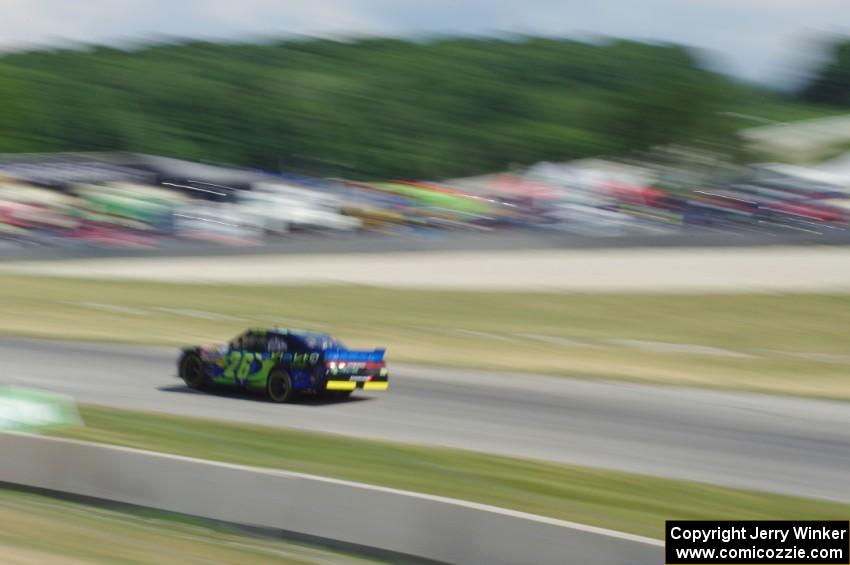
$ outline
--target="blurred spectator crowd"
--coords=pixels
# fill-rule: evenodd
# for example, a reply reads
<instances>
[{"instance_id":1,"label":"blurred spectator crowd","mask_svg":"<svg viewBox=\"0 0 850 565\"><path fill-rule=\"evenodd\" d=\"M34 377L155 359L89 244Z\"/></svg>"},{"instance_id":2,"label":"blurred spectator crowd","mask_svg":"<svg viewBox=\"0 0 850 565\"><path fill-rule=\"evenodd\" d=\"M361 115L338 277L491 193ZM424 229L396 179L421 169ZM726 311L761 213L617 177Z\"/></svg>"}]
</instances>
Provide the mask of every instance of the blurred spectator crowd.
<instances>
[{"instance_id":1,"label":"blurred spectator crowd","mask_svg":"<svg viewBox=\"0 0 850 565\"><path fill-rule=\"evenodd\" d=\"M680 168L648 163L585 160L566 163L541 163L523 170L469 178L424 182L397 181L367 182L274 174L144 155L120 154L57 154L53 155L10 155L0 158L0 241L5 245L151 247L178 245L183 241L202 240L224 245L259 245L289 237L293 233L425 233L435 231L548 230L588 236L620 237L638 234L677 234L689 231L744 233L830 233L849 229L850 197L843 177L811 169L775 164L735 167Z\"/></svg>"}]
</instances>

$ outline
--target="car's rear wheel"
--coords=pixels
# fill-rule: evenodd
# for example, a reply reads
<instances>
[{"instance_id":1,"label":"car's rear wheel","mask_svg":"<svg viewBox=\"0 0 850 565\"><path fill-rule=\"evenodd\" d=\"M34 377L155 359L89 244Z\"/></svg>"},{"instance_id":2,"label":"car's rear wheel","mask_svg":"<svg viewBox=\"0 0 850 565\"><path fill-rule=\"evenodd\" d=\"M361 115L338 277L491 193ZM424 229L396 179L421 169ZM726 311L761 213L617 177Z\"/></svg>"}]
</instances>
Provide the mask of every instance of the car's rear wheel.
<instances>
[{"instance_id":1,"label":"car's rear wheel","mask_svg":"<svg viewBox=\"0 0 850 565\"><path fill-rule=\"evenodd\" d=\"M294 398L295 394L292 388L292 384L289 374L285 371L281 369L276 369L270 373L267 382L266 389L267 395L271 401L278 403L283 403L288 402Z\"/></svg>"},{"instance_id":2,"label":"car's rear wheel","mask_svg":"<svg viewBox=\"0 0 850 565\"><path fill-rule=\"evenodd\" d=\"M180 366L180 376L189 388L197 390L205 388L206 382L202 361L198 355L194 353L189 353L184 356Z\"/></svg>"}]
</instances>

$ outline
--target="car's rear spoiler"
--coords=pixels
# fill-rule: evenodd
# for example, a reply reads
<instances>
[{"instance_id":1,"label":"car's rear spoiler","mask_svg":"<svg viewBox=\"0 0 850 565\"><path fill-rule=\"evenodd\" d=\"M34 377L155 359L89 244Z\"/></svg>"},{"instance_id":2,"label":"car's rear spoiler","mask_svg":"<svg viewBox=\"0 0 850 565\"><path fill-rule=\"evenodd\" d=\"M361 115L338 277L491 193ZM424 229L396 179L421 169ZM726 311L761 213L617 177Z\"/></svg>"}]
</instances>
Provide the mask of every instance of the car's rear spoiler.
<instances>
[{"instance_id":1,"label":"car's rear spoiler","mask_svg":"<svg viewBox=\"0 0 850 565\"><path fill-rule=\"evenodd\" d=\"M384 360L385 348L377 348L371 351L338 349L326 350L324 353L324 361L329 362L333 361L336 362L340 361L347 362L378 362Z\"/></svg>"}]
</instances>

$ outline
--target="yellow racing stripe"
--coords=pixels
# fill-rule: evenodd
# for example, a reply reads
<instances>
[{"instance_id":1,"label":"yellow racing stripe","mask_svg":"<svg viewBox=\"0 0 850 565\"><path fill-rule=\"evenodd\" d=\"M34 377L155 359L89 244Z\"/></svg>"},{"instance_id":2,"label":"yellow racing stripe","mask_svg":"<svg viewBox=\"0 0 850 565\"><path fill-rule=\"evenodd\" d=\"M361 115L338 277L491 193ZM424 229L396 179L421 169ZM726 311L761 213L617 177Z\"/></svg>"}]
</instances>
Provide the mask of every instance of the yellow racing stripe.
<instances>
[{"instance_id":1,"label":"yellow racing stripe","mask_svg":"<svg viewBox=\"0 0 850 565\"><path fill-rule=\"evenodd\" d=\"M328 381L326 387L327 390L354 390L356 387L356 382L344 381Z\"/></svg>"}]
</instances>

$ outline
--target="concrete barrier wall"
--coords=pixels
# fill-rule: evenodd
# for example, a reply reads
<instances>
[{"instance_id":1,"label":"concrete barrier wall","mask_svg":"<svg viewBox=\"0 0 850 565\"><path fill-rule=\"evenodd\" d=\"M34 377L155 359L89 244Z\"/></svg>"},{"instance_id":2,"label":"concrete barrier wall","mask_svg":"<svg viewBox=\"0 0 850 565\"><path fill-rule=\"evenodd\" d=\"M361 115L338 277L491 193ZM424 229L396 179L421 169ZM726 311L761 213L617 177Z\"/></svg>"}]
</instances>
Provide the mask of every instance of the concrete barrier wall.
<instances>
[{"instance_id":1,"label":"concrete barrier wall","mask_svg":"<svg viewBox=\"0 0 850 565\"><path fill-rule=\"evenodd\" d=\"M252 526L276 529L449 563L593 565L655 565L663 562L663 549L660 541L463 501L302 474L231 465L138 450L24 434L0 433L0 481L164 510Z\"/></svg>"}]
</instances>

